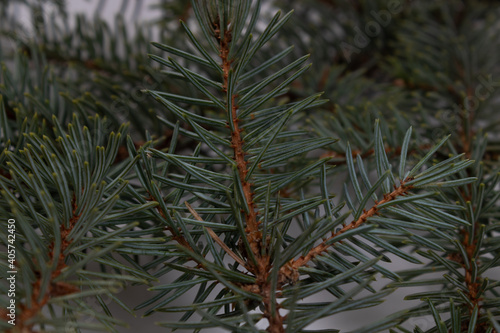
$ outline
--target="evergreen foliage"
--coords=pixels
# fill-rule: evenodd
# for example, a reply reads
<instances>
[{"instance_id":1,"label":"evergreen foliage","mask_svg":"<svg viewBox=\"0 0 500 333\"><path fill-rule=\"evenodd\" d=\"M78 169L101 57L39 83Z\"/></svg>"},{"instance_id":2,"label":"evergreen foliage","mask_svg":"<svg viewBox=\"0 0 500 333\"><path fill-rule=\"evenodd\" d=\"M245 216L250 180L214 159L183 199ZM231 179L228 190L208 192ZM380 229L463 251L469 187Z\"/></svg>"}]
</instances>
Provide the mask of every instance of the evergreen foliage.
<instances>
[{"instance_id":1,"label":"evergreen foliage","mask_svg":"<svg viewBox=\"0 0 500 333\"><path fill-rule=\"evenodd\" d=\"M493 1L351 1L224 0L162 1L154 8L161 13L160 19L143 24L135 23L142 6L137 2L131 21L118 14L112 26L98 18L105 1L99 1L94 19L68 12L64 1L0 1L0 137L0 330L7 332L120 332L128 320L114 317L105 299L111 299L133 316L136 311L154 320L167 332L175 330L201 331L210 328L234 332L338 332L333 315L380 305L395 291L417 286L431 288L405 297L414 304L352 332L500 333L500 210L498 114L500 7ZM117 293L133 285L147 288L147 301L129 306ZM27 28L15 11L21 7L30 9L31 27ZM15 269L15 298L9 297L12 284L7 279ZM330 328L322 331L313 326L325 317ZM393 262L398 258L412 264L404 271ZM423 315L433 319L428 325L414 324ZM15 299L15 327L8 305ZM15 245L15 261L8 253ZM81 320L91 312L93 321ZM187 306L176 301L189 298ZM124 0L120 13L129 7ZM387 281L382 288L375 280Z\"/></svg>"}]
</instances>

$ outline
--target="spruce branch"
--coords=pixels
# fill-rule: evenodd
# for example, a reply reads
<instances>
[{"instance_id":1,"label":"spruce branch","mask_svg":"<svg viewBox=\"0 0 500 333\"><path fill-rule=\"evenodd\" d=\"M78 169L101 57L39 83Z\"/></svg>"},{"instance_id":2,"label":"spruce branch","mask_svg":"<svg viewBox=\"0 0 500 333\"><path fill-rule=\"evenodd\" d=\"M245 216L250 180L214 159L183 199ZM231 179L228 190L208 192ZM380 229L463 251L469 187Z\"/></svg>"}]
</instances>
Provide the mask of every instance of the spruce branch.
<instances>
[{"instance_id":1,"label":"spruce branch","mask_svg":"<svg viewBox=\"0 0 500 333\"><path fill-rule=\"evenodd\" d=\"M347 193L347 203L354 212L351 224L343 224L348 215L339 216L339 209L332 206L326 183L326 159L318 160L292 173L282 173L283 162L301 153L333 144L333 139L309 139L287 142L283 139L295 135L285 130L285 123L297 112L315 104L318 94L287 106L259 110L264 104L305 71L308 66L304 66L275 88L267 88L263 95L255 98L256 94L280 76L294 68L302 66L307 57L301 58L273 74L247 87L241 87L242 73L252 56L286 20L289 15L280 20L276 17L252 47L249 36L242 42L233 38L246 20L232 21L229 8L222 1L199 6L196 2L193 8L204 34L212 36L216 43L211 44L221 63L214 66L214 60L185 24L181 24L202 57L162 45L156 45L161 49L212 69L211 75L220 75L222 82L216 82L181 65L172 58L164 59L152 55L154 60L175 70L204 95L206 99L196 99L175 94L150 91L153 96L193 129L189 136L207 145L217 157L208 159L197 148L191 157L151 150L152 155L182 170L186 175L174 174L156 177L163 183L180 187L165 197L173 198L172 207L163 209L179 210L178 204L181 197L189 191L190 197L183 202L197 223L178 215L176 220L184 236L205 235L207 244L204 250L191 247L192 251L181 246L183 251L203 265L203 270L168 263L168 267L174 267L183 272L183 279L196 275L217 281L245 299L243 308L255 302L261 305L262 317L267 319L269 332L284 332L286 327L304 327L305 322L281 314L282 309L288 309L289 301L277 302L278 297L288 296L300 278L299 268L303 270L311 259L319 259L333 244L351 253L363 263L340 268L331 261L323 268L325 272L340 271L346 274L332 279L332 284L349 279L361 284L369 273L364 270L370 267L397 281L400 277L375 263L386 250L413 263L421 262L387 242L370 234L364 224L387 207L387 216L381 216L377 223L393 223L389 217L392 212L405 212L398 205L412 206L411 225L418 229L421 219L431 224L441 212L437 211L435 216L420 209L434 193L408 195L410 190L436 186L454 186L471 182L473 177L450 182L442 180L470 165L466 160L453 164L460 156L453 157L418 174L417 173L444 143L446 139L429 149L426 155L405 175L411 129L407 134L396 155L400 156L400 185L396 186L388 156L392 151L384 146L379 122L375 122L375 136L373 154L379 179L372 186L362 162L362 157L358 156L358 168L368 193L363 194L357 180L359 175L354 170L353 154L349 149L345 157L358 202L357 207ZM322 190L322 197L308 199L279 196L271 202L271 196L291 184L301 186L306 176L319 176ZM308 217L310 209L316 209L317 220L306 225L301 236L296 238L286 234L291 222L303 214ZM209 105L215 109L211 118L175 104L178 102L194 106ZM227 271L222 260L222 255L228 255L248 272ZM235 225L237 233L223 242L213 230L224 230L224 224ZM211 165L222 164L231 171L227 175L213 173ZM381 248L374 249L350 236L358 234ZM210 221L216 214L229 214L221 224ZM375 205L367 211L363 209L371 197L375 197ZM159 305L152 310L161 311L177 311L178 307L164 308ZM380 187L385 194L381 201L377 201L375 192ZM210 264L201 252L213 254L215 262ZM333 235L316 246L311 246L331 231ZM319 205L325 205L325 216L321 217L317 210ZM242 76L246 78L260 70L258 66ZM359 252L358 247L374 255L371 259ZM352 296L364 288L373 289L365 285L352 290ZM193 307L198 307L208 295L204 294L203 299L197 299ZM203 317L210 322L220 321L204 313ZM196 162L209 163L205 169L195 166ZM149 174L155 175L155 166L146 167ZM222 254L213 247L214 242L223 248ZM234 249L235 239L239 239L238 255ZM320 283L321 287L312 287L316 292L328 287ZM161 323L169 327L181 327L176 323ZM190 204L196 201L201 201L195 211ZM374 299L382 298L385 292L373 294ZM348 299L340 298L334 305L338 306ZM334 309L333 305L320 315L324 316ZM452 228L452 223L442 223L443 227ZM187 320L193 312L186 314L182 320ZM306 296L306 291L297 291L299 295ZM252 278L250 282L239 273ZM408 235L399 230L398 236ZM307 253L295 260L299 253ZM279 203L286 198L284 207ZM224 149L230 150L230 158ZM341 224L339 231L332 232Z\"/></svg>"},{"instance_id":2,"label":"spruce branch","mask_svg":"<svg viewBox=\"0 0 500 333\"><path fill-rule=\"evenodd\" d=\"M264 306L264 316L268 319L269 323L268 332L273 333L285 333L283 322L284 318L279 312L280 307L276 299L272 294L275 292L273 286L269 281L270 271L270 263L271 259L269 254L262 255L261 249L267 247L267 240L263 240L257 216L257 212L258 208L254 201L254 193L252 187L252 183L246 178L249 171L245 157L244 142L241 136L242 128L240 128L240 121L238 113L238 95L234 93L227 96L231 108L226 111L229 115L232 122L229 126L231 130L231 146L234 152L233 156L236 164L247 209L245 211L246 235L244 235L250 245L250 248L257 261L257 266L252 265L248 268L256 277L257 283L250 287L245 287L253 292L261 295ZM220 23L223 20L217 20L213 22L215 37L219 43L219 55L222 61L223 79L222 91L228 93L229 78L232 70L231 64L234 62L229 58L232 35L232 29L231 22L227 21L222 34ZM249 259L249 264L253 263Z\"/></svg>"},{"instance_id":3,"label":"spruce branch","mask_svg":"<svg viewBox=\"0 0 500 333\"><path fill-rule=\"evenodd\" d=\"M245 216L247 239L255 257L260 257L260 250L262 238L257 217L257 208L254 199L254 195L251 182L247 181L248 167L248 163L245 158L246 153L243 148L244 142L241 136L240 120L238 116L238 94L231 94L227 96L230 107L226 112L231 114L230 118L233 123L229 126L231 130L231 146L234 152L234 157L245 199L247 208ZM231 66L233 61L228 58L230 53L230 46L232 38L232 29L227 21L228 26L224 27L224 32L221 36L221 31L220 22L217 20L213 22L215 37L219 43L219 55L222 61L223 78L222 91L228 93L228 83L230 72L233 70ZM259 264L256 268L258 272L265 271L268 262L259 262Z\"/></svg>"},{"instance_id":4,"label":"spruce branch","mask_svg":"<svg viewBox=\"0 0 500 333\"><path fill-rule=\"evenodd\" d=\"M379 206L394 200L399 197L407 194L413 187L412 185L406 185L406 182L413 179L409 178L402 181L399 187L394 186L394 190L390 193L384 194L384 198L380 201L375 203L368 211L364 210L363 214L359 218L344 226L337 231L332 233L332 235L310 250L306 255L299 258L291 263L292 269L297 269L305 265L317 256L327 251L329 247L334 246L335 242L334 239L348 231L359 227L367 222L368 218L379 214Z\"/></svg>"},{"instance_id":5,"label":"spruce branch","mask_svg":"<svg viewBox=\"0 0 500 333\"><path fill-rule=\"evenodd\" d=\"M498 235L499 199L498 136L483 137L483 133L498 133L498 82L499 27L494 15L499 8L490 1L409 2L359 1L355 3L313 0L301 7L291 0L214 0L170 1L157 5L161 18L131 31L125 17L118 14L113 27L98 18L104 2L99 2L93 20L59 9L49 22L44 4L22 2L33 14L33 32L28 32L17 16L16 1L6 0L0 14L0 216L16 219L17 319L24 331L103 330L118 332L121 322L102 294L133 313L113 292L132 282L155 291L135 308L160 319L159 327L197 331L212 328L238 332L310 332L322 320L381 303L400 287L436 287L406 296L418 305L380 318L354 332L498 333ZM0 331L12 331L8 320L8 282L0 278ZM4 224L0 220L0 274L14 261L3 251L8 245ZM287 14L276 13L265 26L261 9L285 7ZM150 45L149 27L160 27L162 34ZM411 263L413 267L400 272L392 257ZM383 290L371 282L380 277L392 280ZM180 314L176 322L165 322L162 313ZM132 131L123 144L124 130L130 120ZM421 326L414 320L421 316L432 318ZM136 3L132 20L137 21L141 5ZM93 322L81 320L91 310ZM451 133L435 145L428 143ZM88 295L102 306L96 309Z\"/></svg>"},{"instance_id":6,"label":"spruce branch","mask_svg":"<svg viewBox=\"0 0 500 333\"><path fill-rule=\"evenodd\" d=\"M19 330L22 332L34 332L32 327L36 325L36 321L32 319L39 315L42 310L50 300L56 297L77 293L81 291L77 286L61 281L54 281L60 276L63 269L68 267L66 263L67 259L66 251L73 240L69 236L78 221L81 214L77 214L78 208L76 205L76 197L73 193L72 204L73 215L68 222L66 228L66 223L60 224L60 236L59 247L57 250L55 240L48 246L49 254L48 265L55 267L51 274L46 290L42 291L42 283L42 272L35 272L37 279L32 283L30 300L25 303L20 305L21 314L18 320L19 325L16 325L15 330ZM15 332L13 328L6 332ZM36 262L36 257L32 259Z\"/></svg>"},{"instance_id":7,"label":"spruce branch","mask_svg":"<svg viewBox=\"0 0 500 333\"><path fill-rule=\"evenodd\" d=\"M129 220L147 209L154 207L157 203L129 203L125 206L118 196L126 192L129 183L124 178L137 160L130 160L113 167L121 138L127 126L122 126L117 134L113 133L106 137L102 136L92 142L90 132L103 128L100 117L93 118L95 128L90 129L80 125L79 118L75 114L66 131L54 116L52 133L48 132L41 136L34 133L25 136L25 146L18 152L5 151L10 178L0 176L1 197L7 201L17 225L16 249L19 256L16 260L18 271L18 319L16 327L7 329L15 333L19 327L24 331L31 332L42 323L48 328L58 330L73 325L78 326L77 322L86 308L81 299L86 296L100 297L99 294L110 293L127 280L143 283L152 277L141 270L126 268L108 253L114 250L122 257L138 252L121 241L141 237L142 231L135 234L131 229L138 226L139 222L125 223L120 219L127 215ZM103 272L93 272L82 269L93 259L102 265ZM64 322L53 312L44 310L55 305L68 312ZM105 326L112 322L118 325L122 322L101 314L98 319ZM114 274L104 271L109 266L118 271L125 270L123 274ZM107 138L106 148L98 145ZM159 239L151 239L149 244L154 244Z\"/></svg>"}]
</instances>

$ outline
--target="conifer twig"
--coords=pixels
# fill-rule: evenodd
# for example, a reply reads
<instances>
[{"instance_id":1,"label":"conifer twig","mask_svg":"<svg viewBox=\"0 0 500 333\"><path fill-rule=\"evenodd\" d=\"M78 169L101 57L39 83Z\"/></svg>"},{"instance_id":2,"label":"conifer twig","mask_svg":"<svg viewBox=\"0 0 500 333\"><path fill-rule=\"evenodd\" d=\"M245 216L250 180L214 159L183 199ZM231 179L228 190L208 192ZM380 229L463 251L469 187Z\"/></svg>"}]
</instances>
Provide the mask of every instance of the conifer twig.
<instances>
[{"instance_id":1,"label":"conifer twig","mask_svg":"<svg viewBox=\"0 0 500 333\"><path fill-rule=\"evenodd\" d=\"M243 129L239 126L237 94L233 94L227 98L231 100L231 109L226 111L231 113L232 124L231 137L231 146L233 150L240 181L244 196L245 204L247 208L245 213L246 233L243 237L246 237L253 255L257 261L257 266L250 261L246 266L256 277L257 283L248 287L251 291L262 296L262 300L264 307L264 317L268 318L269 324L267 331L271 333L285 333L284 318L279 312L280 305L271 294L275 291L270 282L269 282L271 258L269 254L262 255L260 249L266 244L263 244L262 233L259 229L259 222L257 216L257 209L254 199L254 193L252 189L253 184L246 177L249 171L247 167L248 162L245 159L246 153L243 148L244 143L241 134ZM219 24L216 20L213 24L215 36L219 43L219 55L222 61L223 79L223 91L227 93L232 61L229 57L230 49L230 45L232 38L232 28L229 24L225 27L223 36Z\"/></svg>"},{"instance_id":2,"label":"conifer twig","mask_svg":"<svg viewBox=\"0 0 500 333\"><path fill-rule=\"evenodd\" d=\"M49 251L50 263L57 261L56 269L51 273L50 282L43 298L39 299L42 288L42 276L37 271L37 280L32 284L31 303L29 307L25 304L20 305L21 312L15 328L22 332L34 332L33 329L34 324L27 324L29 320L39 314L51 298L75 293L81 290L77 287L62 281L52 282L61 274L63 269L67 266L65 262L66 258L64 252L72 242L68 236L76 224L80 216L76 214L77 209L75 196L73 194L73 214L67 227L63 224L60 225L60 231L61 243L58 258L54 256L55 239L49 246L50 252ZM8 331L6 332L12 332L12 329Z\"/></svg>"},{"instance_id":3,"label":"conifer twig","mask_svg":"<svg viewBox=\"0 0 500 333\"><path fill-rule=\"evenodd\" d=\"M231 132L231 146L234 151L234 157L236 164L248 211L245 215L247 238L254 255L259 256L260 251L259 249L262 236L259 230L256 211L256 206L253 200L252 182L246 180L246 176L248 172L247 163L245 159L246 153L243 148L243 140L241 136L241 129L239 125L237 97L235 93L227 97L231 99L231 110L226 111L231 113L231 118L233 122L233 129ZM223 79L223 91L227 93L229 74L231 67L232 60L228 58L230 52L229 47L232 37L232 30L226 27L223 37L220 34L219 22L214 22L216 37L219 42L220 48L220 57L222 61ZM258 269L263 270L262 264Z\"/></svg>"},{"instance_id":4,"label":"conifer twig","mask_svg":"<svg viewBox=\"0 0 500 333\"><path fill-rule=\"evenodd\" d=\"M365 210L363 214L357 219L353 221L336 232L316 246L311 249L307 254L292 262L292 267L295 269L306 265L310 260L326 251L330 247L335 244L327 244L330 240L350 230L357 228L362 225L366 222L368 218L378 214L379 210L378 206L385 203L389 202L397 198L397 197L405 195L412 187L411 185L404 185L406 180L401 182L400 186L396 188L390 193L384 195L384 199L379 202L375 202L375 204L367 211Z\"/></svg>"}]
</instances>

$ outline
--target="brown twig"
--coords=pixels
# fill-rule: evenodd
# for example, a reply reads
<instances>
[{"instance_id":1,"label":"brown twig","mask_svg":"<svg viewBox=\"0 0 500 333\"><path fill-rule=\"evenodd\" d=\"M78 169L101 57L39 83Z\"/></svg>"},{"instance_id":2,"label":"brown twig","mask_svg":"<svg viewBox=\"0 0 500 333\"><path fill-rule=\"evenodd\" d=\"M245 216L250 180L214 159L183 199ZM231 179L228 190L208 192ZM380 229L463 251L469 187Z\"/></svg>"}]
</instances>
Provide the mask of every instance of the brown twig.
<instances>
[{"instance_id":1,"label":"brown twig","mask_svg":"<svg viewBox=\"0 0 500 333\"><path fill-rule=\"evenodd\" d=\"M42 278L40 272L36 272L37 280L32 283L31 305L22 304L19 306L21 313L17 319L15 328L20 332L26 333L33 332L33 328L34 324L28 324L29 320L33 318L41 312L43 308L48 302L52 298L79 292L79 288L73 285L61 281L53 282L61 274L63 269L68 266L65 264L66 258L64 252L73 241L68 236L76 224L80 215L77 215L76 197L73 194L73 215L69 222L67 227L62 223L60 227L60 233L61 243L58 257L55 257L55 239L49 246L49 266L55 261L57 261L56 269L52 272L48 288L43 297L40 300L42 285ZM7 331L12 333L12 329Z\"/></svg>"},{"instance_id":2,"label":"brown twig","mask_svg":"<svg viewBox=\"0 0 500 333\"><path fill-rule=\"evenodd\" d=\"M459 257L458 261L464 269L465 273L464 279L467 290L467 296L470 302L468 306L470 316L476 307L480 310L482 297L481 296L480 287L483 280L482 276L478 273L474 278L474 265L471 263L476 260L476 256L478 243L478 234L480 226L479 221L470 221L474 227L464 227L459 232L461 236L461 242L465 250L465 257L460 253L454 254L450 254L450 257ZM463 107L459 115L460 121L459 135L462 143L462 147L466 157L470 158L472 154L472 139L474 135L473 124L475 120L475 115L473 110L468 110L461 95L458 92L454 94L458 104ZM476 333L483 333L487 331L487 326L485 322L481 323L480 319L482 315L478 310L477 326L474 331ZM462 65L456 63L457 70L463 81L467 82L465 72ZM466 203L470 204L472 197L466 194L465 189L460 189L461 196ZM469 84L466 88L466 96L474 96L474 89ZM472 194L472 184L467 184L468 192ZM462 324L467 329L469 325L468 320ZM471 176L471 170L466 170L468 176ZM471 207L474 213L477 207ZM469 265L464 264L467 261Z\"/></svg>"},{"instance_id":3,"label":"brown twig","mask_svg":"<svg viewBox=\"0 0 500 333\"><path fill-rule=\"evenodd\" d=\"M467 303L470 316L476 306L480 311L481 305L482 296L480 289L483 279L480 274L476 274L475 279L473 278L474 274L474 265L471 263L476 260L476 255L475 255L478 244L478 233L480 226L479 222L471 221L474 225L471 231L467 226L458 231L461 236L461 243L465 250L465 256L460 252L450 253L447 258L460 264L464 270L465 274L464 278L467 291L467 296L470 302ZM482 314L478 310L478 322L475 333L483 333L487 331L487 322L480 322L479 319ZM469 203L471 198L467 196L463 189L459 189L464 200ZM469 326L469 322L467 321L462 324L462 327L467 330ZM472 189L470 183L468 186L470 192ZM472 207L473 211L475 211L476 207ZM468 169L468 175L470 175L470 171ZM467 261L469 265L464 264Z\"/></svg>"},{"instance_id":4,"label":"brown twig","mask_svg":"<svg viewBox=\"0 0 500 333\"><path fill-rule=\"evenodd\" d=\"M252 254L257 261L256 266L250 259L251 255L243 251L248 263L245 267L256 276L256 284L243 286L243 288L261 295L264 306L264 317L268 319L269 323L267 331L273 333L284 333L285 329L283 324L284 318L279 312L280 306L276 299L271 297L275 290L271 285L269 280L271 265L271 257L267 254L261 255L261 248L266 246L265 242L262 238L262 233L259 229L259 223L257 215L257 207L254 201L254 195L251 181L246 179L248 173L247 162L245 158L246 153L243 148L244 143L241 135L240 120L238 116L237 94L233 94L227 98L231 101L232 108L226 112L231 113L232 124L231 125L231 143L243 193L246 207L245 212L246 234L244 235L249 243ZM232 60L229 59L230 45L232 37L232 32L229 26L225 27L223 36L217 19L213 24L215 36L219 44L219 55L222 61L223 79L223 92L227 92L229 73L231 69Z\"/></svg>"},{"instance_id":5,"label":"brown twig","mask_svg":"<svg viewBox=\"0 0 500 333\"><path fill-rule=\"evenodd\" d=\"M474 279L474 265L471 263L476 260L476 255L475 255L478 244L478 233L480 226L479 222L470 221L475 225L472 229L468 229L472 227L465 227L459 230L459 234L461 235L461 243L466 251L464 256L461 252L457 253L451 253L448 255L448 259L458 262L464 270L465 274L464 278L467 291L467 296L470 302L471 303L467 303L470 316L476 306L480 311L482 296L480 289L483 279L480 274L476 274ZM482 314L478 310L478 322L475 333L482 333L486 332L488 328L485 321L482 324L479 320ZM471 197L465 193L464 189L459 189L462 197L466 203L470 203ZM467 330L469 325L468 320L461 325ZM468 184L469 194L472 190L472 185ZM469 177L471 175L470 170L466 170ZM470 156L471 152L466 150L466 154ZM476 211L476 207L472 207L472 211ZM464 147L470 148L470 144ZM470 264L466 266L465 261Z\"/></svg>"},{"instance_id":6,"label":"brown twig","mask_svg":"<svg viewBox=\"0 0 500 333\"><path fill-rule=\"evenodd\" d=\"M294 270L304 266L315 257L327 251L333 244L327 244L330 240L350 230L357 228L365 223L368 218L378 214L380 205L391 201L397 198L397 197L406 195L413 185L405 185L405 182L410 180L406 180L401 182L400 186L396 188L390 193L384 195L384 199L379 202L377 202L367 211L365 210L363 214L357 219L352 221L350 224L346 225L316 246L311 249L307 254L292 262L291 265Z\"/></svg>"},{"instance_id":7,"label":"brown twig","mask_svg":"<svg viewBox=\"0 0 500 333\"><path fill-rule=\"evenodd\" d=\"M481 285L482 277L478 274L474 280L473 265L466 265L465 262L471 263L475 258L474 254L478 245L477 233L479 226L479 222L473 222L472 234L467 226L458 231L461 236L461 242L465 250L465 256L458 252L450 253L447 258L460 264L464 270L465 274L464 278L467 291L469 313L471 314L476 306L480 308L481 295L479 289ZM461 111L458 115L460 119L458 133L461 144L461 148L464 152L468 159L472 154L472 147L471 140L474 135L473 124L475 116L473 111L466 109L463 97L453 86L449 86L445 89L453 98L458 105L461 105ZM439 91L443 89L437 87L425 85L412 85L399 82L397 83L426 91ZM465 81L465 74L463 68L459 63L455 63L458 75ZM470 202L471 197L467 195L463 189L460 189L461 195L465 202ZM466 96L474 96L474 89L469 85L466 89ZM463 323L465 330L470 325L467 321ZM480 326L479 331L475 332L483 332L487 328ZM469 193L472 191L471 184L468 185ZM467 170L468 176L471 176L470 170ZM481 316L480 312L477 316Z\"/></svg>"},{"instance_id":8,"label":"brown twig","mask_svg":"<svg viewBox=\"0 0 500 333\"><path fill-rule=\"evenodd\" d=\"M237 95L234 94L230 96L232 108L226 112L231 113L232 122L231 141L231 146L233 149L240 182L243 190L246 207L246 211L245 216L247 239L250 245L252 251L256 258L260 258L260 248L262 239L262 235L259 229L259 223L257 218L256 205L254 202L254 194L252 188L252 183L245 179L248 173L247 162L245 158L246 153L243 148L244 143L241 134L242 130L239 124L238 112ZM225 28L223 37L220 34L219 22L214 22L214 31L220 46L220 57L222 61L223 79L223 91L227 92L228 81L229 73L231 69L232 60L228 58L230 49L230 44L232 37L232 30ZM267 268L265 262L260 262L256 269L259 272L264 272Z\"/></svg>"}]
</instances>

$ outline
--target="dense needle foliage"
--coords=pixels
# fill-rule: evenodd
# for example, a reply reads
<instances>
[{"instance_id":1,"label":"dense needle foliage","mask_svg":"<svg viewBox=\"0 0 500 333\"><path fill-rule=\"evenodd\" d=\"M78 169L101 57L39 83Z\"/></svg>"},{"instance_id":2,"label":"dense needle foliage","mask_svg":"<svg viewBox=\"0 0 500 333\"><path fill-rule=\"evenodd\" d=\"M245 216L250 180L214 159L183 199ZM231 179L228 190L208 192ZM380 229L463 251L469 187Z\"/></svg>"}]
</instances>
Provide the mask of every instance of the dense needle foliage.
<instances>
[{"instance_id":1,"label":"dense needle foliage","mask_svg":"<svg viewBox=\"0 0 500 333\"><path fill-rule=\"evenodd\" d=\"M395 291L411 287L427 287L418 293L408 292L409 305L352 332L500 333L500 186L498 89L500 85L500 6L493 1L301 0L162 0L155 5L159 19L140 22L141 1L133 8L124 0L119 11L133 10L132 19L118 14L111 26L99 18L106 1L98 2L93 18L68 12L65 1L4 1L0 1L0 331L4 332L120 332L139 313L157 322L159 330L254 332L338 332L337 314L383 304ZM119 290L142 285L147 300L133 304L120 298ZM109 308L110 300L130 312L130 318L117 318ZM29 10L30 25L19 16L19 9ZM429 323L419 326L415 318L429 316ZM15 277L15 295L11 297L12 273ZM404 270L394 262L409 262ZM317 329L320 320L328 329Z\"/></svg>"}]
</instances>

